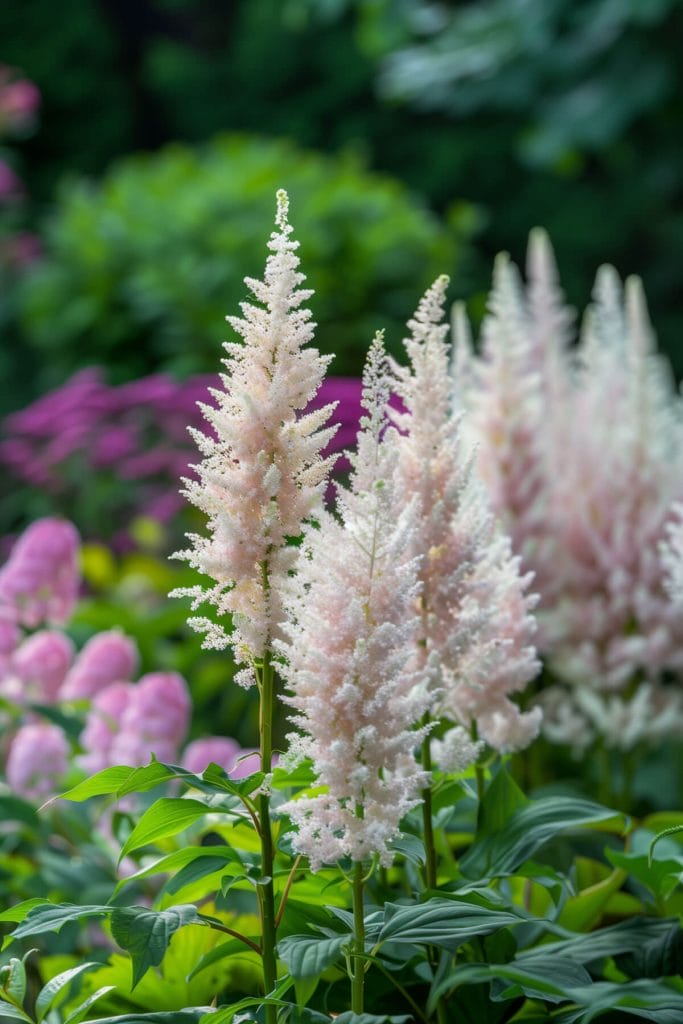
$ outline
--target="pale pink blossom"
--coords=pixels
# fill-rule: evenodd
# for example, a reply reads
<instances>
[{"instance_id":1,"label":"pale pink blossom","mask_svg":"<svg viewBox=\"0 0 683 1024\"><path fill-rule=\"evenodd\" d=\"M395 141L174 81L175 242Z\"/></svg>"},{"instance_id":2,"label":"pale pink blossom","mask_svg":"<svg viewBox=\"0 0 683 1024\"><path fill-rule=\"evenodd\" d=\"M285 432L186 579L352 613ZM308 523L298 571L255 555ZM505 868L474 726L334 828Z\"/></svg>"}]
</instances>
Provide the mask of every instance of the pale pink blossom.
<instances>
[{"instance_id":1,"label":"pale pink blossom","mask_svg":"<svg viewBox=\"0 0 683 1024\"><path fill-rule=\"evenodd\" d=\"M12 655L9 672L0 687L3 693L20 703L29 703L33 702L51 704L57 701L60 688L73 658L74 648L72 641L63 633L51 630L43 630L33 634L22 643Z\"/></svg>"},{"instance_id":2,"label":"pale pink blossom","mask_svg":"<svg viewBox=\"0 0 683 1024\"><path fill-rule=\"evenodd\" d=\"M70 522L52 518L45 518L36 521L23 532L13 547L8 560L0 572L0 602L13 611L19 623L33 629L45 622L60 625L68 621L76 604L80 579L78 563L79 537L75 528Z\"/></svg>"},{"instance_id":3,"label":"pale pink blossom","mask_svg":"<svg viewBox=\"0 0 683 1024\"><path fill-rule=\"evenodd\" d=\"M57 725L45 723L32 723L21 726L13 738L8 754L6 766L6 775L8 784L13 791L29 800L43 800L57 791L61 780L68 770L69 745L63 730Z\"/></svg>"},{"instance_id":4,"label":"pale pink blossom","mask_svg":"<svg viewBox=\"0 0 683 1024\"><path fill-rule=\"evenodd\" d=\"M134 640L117 630L96 633L85 645L80 652L65 679L59 693L60 699L65 700L90 699L113 683L119 681L129 681L136 673L138 662L138 651Z\"/></svg>"},{"instance_id":5,"label":"pale pink blossom","mask_svg":"<svg viewBox=\"0 0 683 1024\"><path fill-rule=\"evenodd\" d=\"M226 770L236 780L242 779L259 770L260 764L259 750L252 748L242 748L237 741L229 737L210 736L197 739L187 746L183 754L182 766L195 774L200 774L213 762ZM272 757L273 765L277 764L277 754Z\"/></svg>"},{"instance_id":6,"label":"pale pink blossom","mask_svg":"<svg viewBox=\"0 0 683 1024\"><path fill-rule=\"evenodd\" d=\"M179 748L189 726L191 711L191 701L185 680L176 672L156 672L145 675L132 689L120 719L119 730L113 738L109 755L113 764L143 765L149 761L153 753L158 760L167 763L176 761Z\"/></svg>"},{"instance_id":7,"label":"pale pink blossom","mask_svg":"<svg viewBox=\"0 0 683 1024\"><path fill-rule=\"evenodd\" d=\"M461 410L456 407L449 374L448 324L444 322L444 304L448 279L442 276L426 293L408 326L411 332L405 343L410 365L403 367L394 364L396 388L407 412L391 414L403 434L398 441L397 488L398 507L414 499L418 503L420 527L415 536L414 555L420 557L421 627L415 655L425 663L430 657L438 667L434 712L469 728L475 722L481 736L497 750L506 751L528 745L539 729L540 710L522 713L507 695L522 690L539 669L533 642L535 624L531 612L536 600L527 593L532 576L520 572L519 559L512 556L508 539L498 532L491 508L473 466L474 455L463 428Z\"/></svg>"},{"instance_id":8,"label":"pale pink blossom","mask_svg":"<svg viewBox=\"0 0 683 1024\"><path fill-rule=\"evenodd\" d=\"M666 536L660 545L660 556L665 575L664 583L667 591L683 615L683 504L677 503L671 511L671 516L666 528Z\"/></svg>"},{"instance_id":9,"label":"pale pink blossom","mask_svg":"<svg viewBox=\"0 0 683 1024\"><path fill-rule=\"evenodd\" d=\"M22 638L22 633L15 620L11 610L0 605L0 677L5 672L9 665L13 653L20 643Z\"/></svg>"},{"instance_id":10,"label":"pale pink blossom","mask_svg":"<svg viewBox=\"0 0 683 1024\"><path fill-rule=\"evenodd\" d=\"M557 681L568 687L566 703L549 697L548 736L570 735L576 748L579 714L569 707L577 702L573 689L618 697L609 714L596 714L586 727L590 736L618 722L617 706L639 690L644 681L656 689L661 673L683 671L683 617L666 588L672 584L672 557L661 558L662 544L672 554L676 502L683 498L683 401L676 393L668 366L657 353L640 280L628 278L624 290L614 269L601 267L577 348L568 347L571 314L563 306L547 240L536 234L531 240L529 282L525 290L508 260L498 259L489 314L483 328L482 356L475 356L465 337L460 363L466 367L463 389L480 455L479 460L495 506L513 537L513 550L535 575L534 584L540 593L538 646ZM621 729L621 737L648 736L647 722L640 728ZM675 715L655 713L657 722L667 721L675 731ZM654 704L645 702L637 706L652 715Z\"/></svg>"},{"instance_id":11,"label":"pale pink blossom","mask_svg":"<svg viewBox=\"0 0 683 1024\"><path fill-rule=\"evenodd\" d=\"M216 406L201 406L218 439L192 430L204 460L196 467L199 479L185 481L187 498L208 515L209 537L191 535L192 548L176 555L215 580L214 586L180 589L173 594L192 596L194 609L205 601L215 606L219 618L233 616L229 634L223 624L196 617L189 624L205 634L204 646L222 648L231 643L238 663L246 665L236 680L246 686L254 682L252 663L270 648L281 620L280 591L298 555L289 540L301 534L302 522L320 507L327 473L333 460L319 456L336 429L325 427L335 403L308 413L303 412L320 387L329 359L308 345L314 334L309 311L301 306L313 293L299 288L305 277L298 270L297 243L290 238L287 194L280 190L277 199L276 231L271 235L264 279L245 281L259 304L242 303L242 317L227 318L243 342L226 344L225 372L221 377L222 387L211 391Z\"/></svg>"},{"instance_id":12,"label":"pale pink blossom","mask_svg":"<svg viewBox=\"0 0 683 1024\"><path fill-rule=\"evenodd\" d=\"M117 763L111 755L115 737L121 732L123 716L130 702L135 688L134 684L126 682L116 682L109 685L95 695L87 715L84 729L80 737L80 743L85 752L79 758L79 765L90 773L94 773Z\"/></svg>"},{"instance_id":13,"label":"pale pink blossom","mask_svg":"<svg viewBox=\"0 0 683 1024\"><path fill-rule=\"evenodd\" d=\"M290 736L290 757L311 757L322 794L293 800L280 809L290 816L297 829L292 845L310 859L312 871L348 855L358 862L376 853L382 865L392 863L391 840L398 835L401 818L417 803L428 778L415 761L414 750L421 742L425 731L415 728L431 700L428 684L430 667L415 669L413 655L419 628L417 563L411 553L416 527L414 503L397 512L394 476L398 436L392 428L383 435L388 388L382 342L378 337L372 346L364 377L364 418L353 463L351 490L339 490L340 521L327 512L318 513L319 525L307 527L298 574L290 582L284 640L278 648L287 660L280 668L290 693L284 700L296 711L292 719L302 734Z\"/></svg>"}]
</instances>

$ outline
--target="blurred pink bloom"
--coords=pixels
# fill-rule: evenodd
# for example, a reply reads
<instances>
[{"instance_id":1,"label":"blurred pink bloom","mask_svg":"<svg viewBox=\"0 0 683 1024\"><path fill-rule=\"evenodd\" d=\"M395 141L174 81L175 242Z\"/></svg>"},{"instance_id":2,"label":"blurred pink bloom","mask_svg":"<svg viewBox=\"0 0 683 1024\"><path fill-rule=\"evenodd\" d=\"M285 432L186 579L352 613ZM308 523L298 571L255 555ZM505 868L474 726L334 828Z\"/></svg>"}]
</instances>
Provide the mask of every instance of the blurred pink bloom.
<instances>
[{"instance_id":1,"label":"blurred pink bloom","mask_svg":"<svg viewBox=\"0 0 683 1024\"><path fill-rule=\"evenodd\" d=\"M188 745L183 753L182 764L187 770L195 774L201 774L212 761L230 772L242 751L236 740L226 737L211 736L197 739Z\"/></svg>"},{"instance_id":2,"label":"blurred pink bloom","mask_svg":"<svg viewBox=\"0 0 683 1024\"><path fill-rule=\"evenodd\" d=\"M31 81L26 78L14 78L15 70L5 65L0 65L0 132L4 129L14 131L26 127L31 121L38 109L41 100L39 88Z\"/></svg>"},{"instance_id":3,"label":"blurred pink bloom","mask_svg":"<svg viewBox=\"0 0 683 1024\"><path fill-rule=\"evenodd\" d=\"M5 202L17 199L22 195L24 191L23 184L19 178L7 162L0 158L0 202Z\"/></svg>"},{"instance_id":4,"label":"blurred pink bloom","mask_svg":"<svg viewBox=\"0 0 683 1024\"><path fill-rule=\"evenodd\" d=\"M12 656L10 679L18 691L15 698L22 703L33 702L51 704L57 702L59 690L73 658L74 646L70 639L63 633L55 631L46 630L37 632L24 641Z\"/></svg>"},{"instance_id":5,"label":"blurred pink bloom","mask_svg":"<svg viewBox=\"0 0 683 1024\"><path fill-rule=\"evenodd\" d=\"M12 740L6 764L6 775L8 784L17 794L31 800L43 800L56 792L61 778L65 775L68 769L69 744L63 731L58 725L43 723L32 723L21 727Z\"/></svg>"},{"instance_id":6,"label":"blurred pink bloom","mask_svg":"<svg viewBox=\"0 0 683 1024\"><path fill-rule=\"evenodd\" d=\"M178 750L189 726L191 711L191 701L185 680L179 674L172 672L147 673L132 689L130 699L122 713L120 721L120 730L114 738L110 751L111 763L124 764L144 764L148 762L152 753L161 761L172 762L177 758Z\"/></svg>"},{"instance_id":7,"label":"blurred pink bloom","mask_svg":"<svg viewBox=\"0 0 683 1024\"><path fill-rule=\"evenodd\" d=\"M22 635L21 631L17 625L10 610L5 608L0 605L0 675L5 671L10 662L10 658L14 651L21 641Z\"/></svg>"},{"instance_id":8,"label":"blurred pink bloom","mask_svg":"<svg viewBox=\"0 0 683 1024\"><path fill-rule=\"evenodd\" d=\"M73 700L93 697L114 682L129 681L136 671L138 662L138 652L134 640L118 630L96 633L85 645L78 655L61 688L59 696L61 700Z\"/></svg>"},{"instance_id":9,"label":"blurred pink bloom","mask_svg":"<svg viewBox=\"0 0 683 1024\"><path fill-rule=\"evenodd\" d=\"M115 682L95 695L86 719L85 727L80 737L80 742L85 752L79 759L79 764L87 771L93 773L115 764L111 757L111 749L115 736L119 734L124 713L130 702L134 689L134 684L125 682Z\"/></svg>"},{"instance_id":10,"label":"blurred pink bloom","mask_svg":"<svg viewBox=\"0 0 683 1024\"><path fill-rule=\"evenodd\" d=\"M75 527L65 520L46 518L35 522L25 530L13 547L8 560L0 572L0 602L13 609L19 622L29 628L34 628L45 621L60 625L68 621L76 604L80 579L78 563L79 537Z\"/></svg>"}]
</instances>

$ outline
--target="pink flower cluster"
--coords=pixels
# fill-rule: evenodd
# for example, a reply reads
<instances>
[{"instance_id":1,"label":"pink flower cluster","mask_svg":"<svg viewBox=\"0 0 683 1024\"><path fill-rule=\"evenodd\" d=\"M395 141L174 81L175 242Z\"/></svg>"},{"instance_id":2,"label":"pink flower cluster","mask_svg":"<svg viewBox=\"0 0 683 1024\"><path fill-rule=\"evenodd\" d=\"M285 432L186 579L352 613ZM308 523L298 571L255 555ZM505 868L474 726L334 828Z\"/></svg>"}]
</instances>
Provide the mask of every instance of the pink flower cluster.
<instances>
[{"instance_id":1,"label":"pink flower cluster","mask_svg":"<svg viewBox=\"0 0 683 1024\"><path fill-rule=\"evenodd\" d=\"M663 685L664 672L683 672L683 617L666 588L666 567L659 556L675 503L683 497L683 401L675 392L668 368L656 351L640 281L630 277L624 289L614 269L602 266L576 348L570 346L572 314L564 305L548 240L540 231L532 233L529 252L529 280L526 286L506 256L497 260L479 356L474 354L460 320L457 360L460 388L480 455L479 464L494 505L540 595L538 645L562 689L544 695L547 735L578 747L600 734L608 744L618 740L609 734L634 702L639 726L620 730L632 743L660 738L667 727L670 735L683 735L683 695L679 685ZM654 716L662 727L652 732Z\"/></svg>"}]
</instances>

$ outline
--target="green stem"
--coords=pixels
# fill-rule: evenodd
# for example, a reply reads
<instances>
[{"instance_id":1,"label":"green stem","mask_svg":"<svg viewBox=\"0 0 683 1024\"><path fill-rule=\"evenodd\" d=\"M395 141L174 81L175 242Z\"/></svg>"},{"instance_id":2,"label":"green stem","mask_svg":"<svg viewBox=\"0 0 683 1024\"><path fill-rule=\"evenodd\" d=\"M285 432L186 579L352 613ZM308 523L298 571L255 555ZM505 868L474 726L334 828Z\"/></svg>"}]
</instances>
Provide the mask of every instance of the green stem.
<instances>
[{"instance_id":1,"label":"green stem","mask_svg":"<svg viewBox=\"0 0 683 1024\"><path fill-rule=\"evenodd\" d=\"M422 792L422 803L423 825L426 861L424 870L426 887L430 889L435 889L437 885L437 879L436 856L433 826L432 793L431 783ZM423 769L427 772L431 772L432 766L430 736L426 734L422 743L421 756ZM422 723L426 726L429 722L429 716L427 712Z\"/></svg>"},{"instance_id":2,"label":"green stem","mask_svg":"<svg viewBox=\"0 0 683 1024\"><path fill-rule=\"evenodd\" d=\"M352 986L351 999L353 1012L359 1014L364 1012L365 945L365 933L363 896L364 880L363 865L361 861L357 861L354 866L353 887L354 940L353 945L352 970Z\"/></svg>"},{"instance_id":3,"label":"green stem","mask_svg":"<svg viewBox=\"0 0 683 1024\"><path fill-rule=\"evenodd\" d=\"M272 830L270 819L270 799L268 793L260 793L259 801L262 882L258 887L262 937L262 958L265 995L269 994L276 987L277 975L275 947L276 942L275 905L273 880L274 870L274 856ZM260 733L261 770L267 774L271 772L272 750L272 727L274 692L274 670L270 660L270 652L266 652L261 673ZM268 1005L265 1009L265 1024L277 1024L277 1007Z\"/></svg>"},{"instance_id":4,"label":"green stem","mask_svg":"<svg viewBox=\"0 0 683 1024\"><path fill-rule=\"evenodd\" d=\"M479 806L482 802L485 794L485 778L484 769L477 758L475 765L475 772L477 792ZM476 720L473 720L471 724L471 738L475 743L478 739L478 730Z\"/></svg>"}]
</instances>

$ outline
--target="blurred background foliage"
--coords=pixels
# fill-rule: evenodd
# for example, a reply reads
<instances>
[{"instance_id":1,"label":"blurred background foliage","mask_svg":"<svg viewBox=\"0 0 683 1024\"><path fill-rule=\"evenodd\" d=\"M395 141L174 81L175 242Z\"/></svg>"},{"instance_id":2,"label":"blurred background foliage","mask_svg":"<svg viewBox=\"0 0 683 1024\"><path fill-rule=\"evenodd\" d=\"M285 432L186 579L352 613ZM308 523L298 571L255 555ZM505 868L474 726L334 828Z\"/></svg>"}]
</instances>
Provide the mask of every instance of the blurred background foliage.
<instances>
[{"instance_id":1,"label":"blurred background foliage","mask_svg":"<svg viewBox=\"0 0 683 1024\"><path fill-rule=\"evenodd\" d=\"M0 6L0 59L36 83L43 97L38 131L12 146L11 164L26 186L19 212L14 204L12 230L37 233L44 257L1 265L2 409L14 408L88 362L106 364L115 382L163 367L179 373L216 367L216 342L227 334L223 319L243 294L242 275L259 272L276 184L292 189L296 227L313 287L321 347L338 352L335 372L359 373L362 353L375 326L386 326L394 343L422 288L437 269L453 275L452 297L469 296L475 317L481 313L493 253L506 248L520 260L529 228L542 222L553 238L569 299L584 306L596 265L606 260L643 277L661 343L683 374L678 281L683 255L683 148L679 140L683 103L683 6L679 0L493 0L451 3L415 0L111 0L28 0Z\"/></svg>"}]
</instances>

